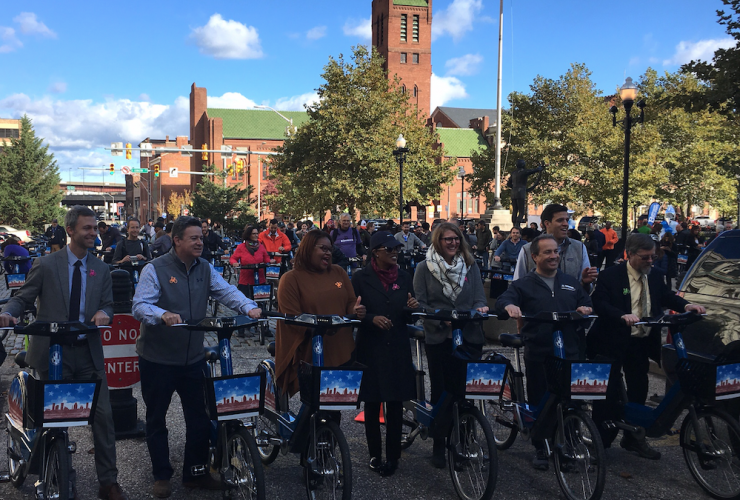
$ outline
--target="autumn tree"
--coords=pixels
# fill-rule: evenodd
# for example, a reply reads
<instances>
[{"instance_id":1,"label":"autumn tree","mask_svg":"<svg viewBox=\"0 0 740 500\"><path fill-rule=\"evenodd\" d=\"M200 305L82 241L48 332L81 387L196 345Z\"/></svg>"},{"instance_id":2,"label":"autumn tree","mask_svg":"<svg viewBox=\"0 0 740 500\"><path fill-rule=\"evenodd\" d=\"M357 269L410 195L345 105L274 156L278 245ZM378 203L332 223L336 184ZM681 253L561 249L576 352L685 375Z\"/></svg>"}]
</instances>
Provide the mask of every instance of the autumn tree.
<instances>
[{"instance_id":1,"label":"autumn tree","mask_svg":"<svg viewBox=\"0 0 740 500\"><path fill-rule=\"evenodd\" d=\"M425 204L439 195L443 186L453 179L452 160L440 161L444 152L435 148L436 139L425 125L425 118L415 105L411 105L397 78L388 79L383 67L382 57L373 49L372 53L363 46L354 47L350 62L342 56L330 59L322 75L325 82L318 90L319 101L306 107L309 119L277 149L278 154L270 159L272 175L276 182L278 194L271 197L271 206L279 206L281 212L300 216L306 213L318 213L338 207L354 215L356 208L363 213L394 214L398 208L400 169L393 154L396 138L403 133L409 150L404 167L403 195L406 202L418 200Z\"/></svg>"},{"instance_id":2,"label":"autumn tree","mask_svg":"<svg viewBox=\"0 0 740 500\"><path fill-rule=\"evenodd\" d=\"M204 180L198 183L191 196L191 215L201 218L210 218L213 222L218 222L228 228L238 227L242 220L253 220L248 217L254 217L250 205L256 201L249 197L252 190L251 185L244 189L237 186L228 187L224 183L225 174L214 166L204 167L204 172L214 173L214 175L205 176Z\"/></svg>"}]
</instances>

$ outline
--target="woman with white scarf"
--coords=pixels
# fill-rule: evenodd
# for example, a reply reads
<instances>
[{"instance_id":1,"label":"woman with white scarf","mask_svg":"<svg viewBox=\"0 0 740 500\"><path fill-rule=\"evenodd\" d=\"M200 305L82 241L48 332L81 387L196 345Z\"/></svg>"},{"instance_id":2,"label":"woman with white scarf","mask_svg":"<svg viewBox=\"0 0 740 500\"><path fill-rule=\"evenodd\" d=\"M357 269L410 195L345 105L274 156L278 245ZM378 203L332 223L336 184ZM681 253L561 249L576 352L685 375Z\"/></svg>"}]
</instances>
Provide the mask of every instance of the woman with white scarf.
<instances>
[{"instance_id":1,"label":"woman with white scarf","mask_svg":"<svg viewBox=\"0 0 740 500\"><path fill-rule=\"evenodd\" d=\"M476 309L481 312L489 312L480 272L469 247L456 224L444 223L436 227L431 237L431 244L426 256L426 260L417 267L414 277L414 291L420 307L428 309L448 309L469 310ZM436 404L445 388L445 380L452 376L450 368L455 365L450 359L453 351L451 327L449 323L432 320L424 320L425 346L431 386L431 403ZM445 442L451 420L451 406L439 411L435 421L435 426L432 465L438 468L445 468ZM484 341L483 329L480 323L469 323L463 331L464 349L475 358L480 358Z\"/></svg>"}]
</instances>

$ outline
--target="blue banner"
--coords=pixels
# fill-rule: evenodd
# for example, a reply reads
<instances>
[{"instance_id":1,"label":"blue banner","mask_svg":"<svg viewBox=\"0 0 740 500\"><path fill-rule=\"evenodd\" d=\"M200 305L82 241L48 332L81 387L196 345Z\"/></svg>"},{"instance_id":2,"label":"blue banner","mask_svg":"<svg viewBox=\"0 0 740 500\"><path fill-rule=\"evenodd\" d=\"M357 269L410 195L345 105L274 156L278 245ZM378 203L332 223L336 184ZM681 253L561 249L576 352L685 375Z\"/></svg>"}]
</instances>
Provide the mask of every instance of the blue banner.
<instances>
[{"instance_id":1,"label":"blue banner","mask_svg":"<svg viewBox=\"0 0 740 500\"><path fill-rule=\"evenodd\" d=\"M650 206L648 212L648 224L652 226L654 223L660 209L661 204L657 202L653 202Z\"/></svg>"}]
</instances>

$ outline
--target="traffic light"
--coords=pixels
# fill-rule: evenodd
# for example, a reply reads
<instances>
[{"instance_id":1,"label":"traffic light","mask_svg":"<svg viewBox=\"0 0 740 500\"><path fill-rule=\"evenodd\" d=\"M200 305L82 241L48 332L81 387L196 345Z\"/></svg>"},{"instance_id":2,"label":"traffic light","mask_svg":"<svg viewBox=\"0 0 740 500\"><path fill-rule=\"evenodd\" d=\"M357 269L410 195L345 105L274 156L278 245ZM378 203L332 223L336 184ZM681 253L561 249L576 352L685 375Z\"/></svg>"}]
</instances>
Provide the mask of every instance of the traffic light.
<instances>
[{"instance_id":1,"label":"traffic light","mask_svg":"<svg viewBox=\"0 0 740 500\"><path fill-rule=\"evenodd\" d=\"M154 168L154 173L155 177L159 177L160 173L160 167L159 165L155 165Z\"/></svg>"},{"instance_id":2,"label":"traffic light","mask_svg":"<svg viewBox=\"0 0 740 500\"><path fill-rule=\"evenodd\" d=\"M208 153L207 151L203 151L202 154L202 160L207 161L208 159ZM206 150L208 149L208 145L203 143L201 149Z\"/></svg>"},{"instance_id":3,"label":"traffic light","mask_svg":"<svg viewBox=\"0 0 740 500\"><path fill-rule=\"evenodd\" d=\"M244 163L242 159L239 159L237 162L237 173L240 175L242 175L244 166Z\"/></svg>"},{"instance_id":4,"label":"traffic light","mask_svg":"<svg viewBox=\"0 0 740 500\"><path fill-rule=\"evenodd\" d=\"M132 160L132 145L131 143L127 143L126 146L126 159L130 160L131 158Z\"/></svg>"},{"instance_id":5,"label":"traffic light","mask_svg":"<svg viewBox=\"0 0 740 500\"><path fill-rule=\"evenodd\" d=\"M110 165L109 169L110 175L114 175L115 171L115 165L114 163L110 163Z\"/></svg>"},{"instance_id":6,"label":"traffic light","mask_svg":"<svg viewBox=\"0 0 740 500\"><path fill-rule=\"evenodd\" d=\"M234 164L230 164L227 171L229 177L233 177L234 171Z\"/></svg>"}]
</instances>

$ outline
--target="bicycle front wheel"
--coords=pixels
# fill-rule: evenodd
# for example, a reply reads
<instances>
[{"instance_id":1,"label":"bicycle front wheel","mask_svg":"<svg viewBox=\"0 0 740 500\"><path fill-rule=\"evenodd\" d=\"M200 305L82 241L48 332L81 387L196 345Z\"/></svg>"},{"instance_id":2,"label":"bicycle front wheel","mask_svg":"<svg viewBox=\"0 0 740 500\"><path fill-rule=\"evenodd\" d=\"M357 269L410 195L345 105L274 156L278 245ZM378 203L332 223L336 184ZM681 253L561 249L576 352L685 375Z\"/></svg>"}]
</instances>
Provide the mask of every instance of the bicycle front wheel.
<instances>
[{"instance_id":1,"label":"bicycle front wheel","mask_svg":"<svg viewBox=\"0 0 740 500\"><path fill-rule=\"evenodd\" d=\"M514 398L515 399L520 401L524 399L519 397L513 398L515 389L514 380L510 369L508 375L502 396L499 399L487 401L484 405L485 411L490 423L493 434L498 450L506 450L513 444L516 439L518 432L518 426L516 418Z\"/></svg>"},{"instance_id":2,"label":"bicycle front wheel","mask_svg":"<svg viewBox=\"0 0 740 500\"><path fill-rule=\"evenodd\" d=\"M68 500L70 497L70 488L69 477L71 466L70 455L63 439L57 438L52 441L50 445L44 470L44 498L62 500Z\"/></svg>"},{"instance_id":3,"label":"bicycle front wheel","mask_svg":"<svg viewBox=\"0 0 740 500\"><path fill-rule=\"evenodd\" d=\"M599 499L603 493L606 477L605 451L597 427L588 414L580 410L576 411L571 410L564 413L562 430L556 429L554 438L553 454L557 479L562 491L569 500L584 500Z\"/></svg>"},{"instance_id":4,"label":"bicycle front wheel","mask_svg":"<svg viewBox=\"0 0 740 500\"><path fill-rule=\"evenodd\" d=\"M258 500L264 500L265 494L264 474L259 452L253 437L245 427L239 427L230 433L227 439L227 457L228 463L224 475L225 483L238 492L238 497L243 499Z\"/></svg>"},{"instance_id":5,"label":"bicycle front wheel","mask_svg":"<svg viewBox=\"0 0 740 500\"><path fill-rule=\"evenodd\" d=\"M264 440L274 437L279 437L278 425L275 415L266 410L264 414L256 417L254 430L257 438ZM267 444L263 446L258 446L259 453L263 464L268 465L273 463L280 451L280 446Z\"/></svg>"},{"instance_id":6,"label":"bicycle front wheel","mask_svg":"<svg viewBox=\"0 0 740 500\"><path fill-rule=\"evenodd\" d=\"M453 448L448 449L448 464L454 487L459 497L464 500L487 500L492 498L496 485L498 468L496 447L492 430L488 421L476 407L461 409L459 416L459 422L460 442ZM454 426L451 432L451 437L454 430Z\"/></svg>"},{"instance_id":7,"label":"bicycle front wheel","mask_svg":"<svg viewBox=\"0 0 740 500\"><path fill-rule=\"evenodd\" d=\"M7 443L7 447L10 481L14 487L19 488L23 485L26 477L25 468L20 459L16 459L12 457L21 457L22 455L20 442L14 437L10 430L6 429Z\"/></svg>"},{"instance_id":8,"label":"bicycle front wheel","mask_svg":"<svg viewBox=\"0 0 740 500\"><path fill-rule=\"evenodd\" d=\"M307 496L309 500L317 500L321 499L332 500L340 499L345 500L350 500L352 495L352 470L348 444L344 435L339 426L333 420L317 426L315 439L316 445L316 453L314 462L307 465L305 472Z\"/></svg>"},{"instance_id":9,"label":"bicycle front wheel","mask_svg":"<svg viewBox=\"0 0 740 500\"><path fill-rule=\"evenodd\" d=\"M740 426L730 415L718 409L697 410L697 419L695 423L690 415L686 416L681 427L680 442L686 462L692 474L701 487L714 498L723 499L740 499Z\"/></svg>"}]
</instances>

